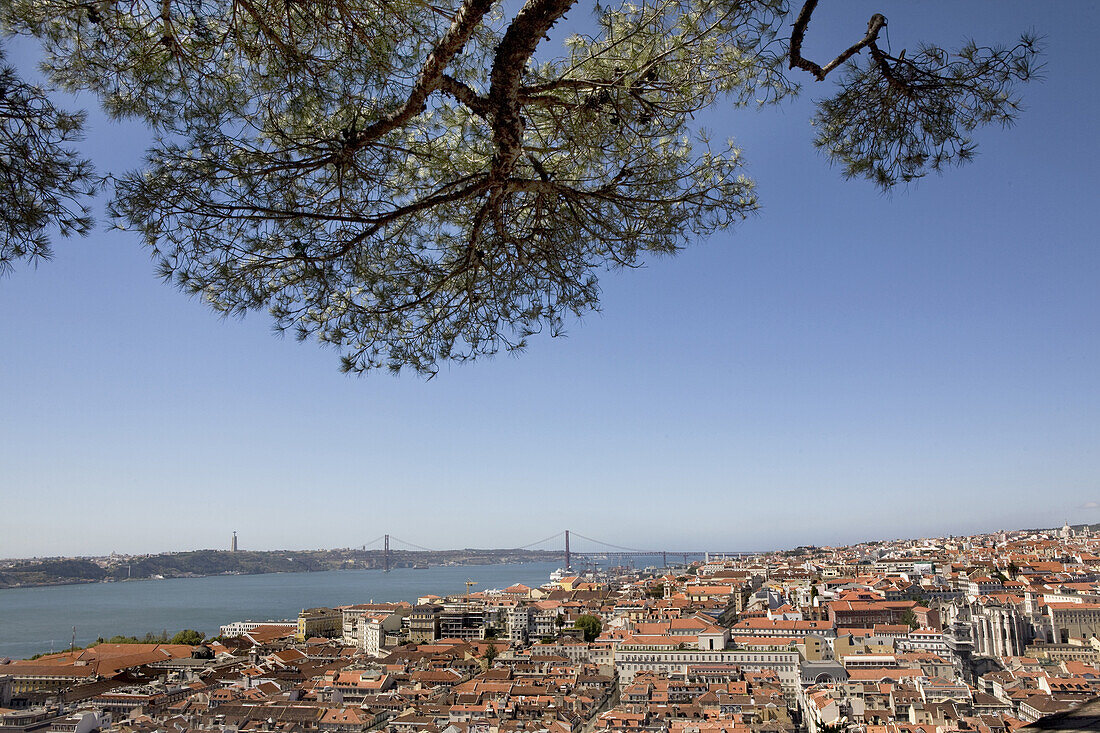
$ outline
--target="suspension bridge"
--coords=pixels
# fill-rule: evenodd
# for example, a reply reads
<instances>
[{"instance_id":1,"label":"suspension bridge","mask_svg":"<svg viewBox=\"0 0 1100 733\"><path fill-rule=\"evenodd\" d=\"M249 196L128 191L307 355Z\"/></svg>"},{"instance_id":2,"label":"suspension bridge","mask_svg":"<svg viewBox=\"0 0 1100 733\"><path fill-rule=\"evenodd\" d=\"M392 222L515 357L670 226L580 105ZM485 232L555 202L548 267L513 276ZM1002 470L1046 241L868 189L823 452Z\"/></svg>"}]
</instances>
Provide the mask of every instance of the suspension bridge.
<instances>
[{"instance_id":1,"label":"suspension bridge","mask_svg":"<svg viewBox=\"0 0 1100 733\"><path fill-rule=\"evenodd\" d=\"M496 548L495 552L522 551L550 551L564 554L565 570L571 571L574 559L587 563L599 559L617 559L621 564L625 559L642 558L661 558L661 567L669 568L668 558L681 558L686 566L691 560L710 556L732 558L749 557L760 553L755 552L708 550L693 551L660 549L650 550L626 547L595 539L567 529L550 536L522 546L507 548ZM450 551L442 548L431 548L401 539L387 533L378 537L362 546L364 550L380 550L383 554L383 569L389 571L393 564L394 551L435 553ZM583 542L579 547L576 543L576 538ZM563 545L552 546L561 541Z\"/></svg>"}]
</instances>

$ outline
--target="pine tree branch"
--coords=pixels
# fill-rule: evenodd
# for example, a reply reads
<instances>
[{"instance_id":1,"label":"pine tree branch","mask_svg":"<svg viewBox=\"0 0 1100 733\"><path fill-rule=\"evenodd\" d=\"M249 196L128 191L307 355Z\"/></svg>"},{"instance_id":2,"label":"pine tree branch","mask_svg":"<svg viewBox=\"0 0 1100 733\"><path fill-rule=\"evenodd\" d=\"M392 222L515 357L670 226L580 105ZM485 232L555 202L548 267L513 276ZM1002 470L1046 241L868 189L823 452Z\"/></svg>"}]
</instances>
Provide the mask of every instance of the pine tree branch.
<instances>
[{"instance_id":1,"label":"pine tree branch","mask_svg":"<svg viewBox=\"0 0 1100 733\"><path fill-rule=\"evenodd\" d=\"M503 181L508 177L521 151L524 125L519 103L519 91L526 65L538 45L557 20L566 13L577 0L528 0L509 26L497 48L492 69L490 90L488 96L491 105L493 138L496 149L491 168L490 180Z\"/></svg>"},{"instance_id":2,"label":"pine tree branch","mask_svg":"<svg viewBox=\"0 0 1100 733\"><path fill-rule=\"evenodd\" d=\"M870 19L865 37L845 50L823 67L814 62L802 57L801 53L805 32L819 0L806 0L794 24L790 41L789 62L789 69L800 68L811 73L819 81L824 80L828 74L864 48L874 45L881 30L888 23L883 15L876 13ZM889 78L888 69L885 70Z\"/></svg>"}]
</instances>

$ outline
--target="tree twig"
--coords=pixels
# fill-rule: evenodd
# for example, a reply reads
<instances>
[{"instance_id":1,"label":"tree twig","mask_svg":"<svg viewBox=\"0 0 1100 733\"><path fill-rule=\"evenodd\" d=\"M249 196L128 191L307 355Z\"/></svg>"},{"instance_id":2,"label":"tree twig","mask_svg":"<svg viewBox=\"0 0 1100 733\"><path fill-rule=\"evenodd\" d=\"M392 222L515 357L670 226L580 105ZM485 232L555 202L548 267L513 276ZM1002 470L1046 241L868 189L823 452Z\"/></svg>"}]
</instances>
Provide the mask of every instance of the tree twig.
<instances>
[{"instance_id":1,"label":"tree twig","mask_svg":"<svg viewBox=\"0 0 1100 733\"><path fill-rule=\"evenodd\" d=\"M865 37L845 50L823 67L814 62L804 58L801 53L805 32L819 0L806 0L794 24L790 41L789 68L800 68L812 74L819 81L824 80L828 74L864 48L872 46L872 53L877 50L874 46L880 31L888 23L882 14L875 13L869 21ZM884 72L890 77L888 68Z\"/></svg>"}]
</instances>

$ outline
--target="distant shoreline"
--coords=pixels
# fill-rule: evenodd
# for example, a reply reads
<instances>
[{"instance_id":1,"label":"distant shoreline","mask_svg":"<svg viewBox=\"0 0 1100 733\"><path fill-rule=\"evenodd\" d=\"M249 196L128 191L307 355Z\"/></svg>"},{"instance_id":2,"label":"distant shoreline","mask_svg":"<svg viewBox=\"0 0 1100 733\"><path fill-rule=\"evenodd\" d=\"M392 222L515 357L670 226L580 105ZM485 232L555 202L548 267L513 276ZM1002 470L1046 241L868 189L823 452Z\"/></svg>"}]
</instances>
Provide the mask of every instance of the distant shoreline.
<instances>
[{"instance_id":1,"label":"distant shoreline","mask_svg":"<svg viewBox=\"0 0 1100 733\"><path fill-rule=\"evenodd\" d=\"M303 573L342 570L384 570L385 557L381 550L259 551L199 550L179 553L163 553L139 557L95 558L54 558L38 560L9 560L7 565L0 567L0 591L27 588L232 575L260 575L278 573ZM390 569L421 569L425 567L490 565L535 562L552 562L564 559L564 553L559 551L475 550L474 549L437 551L392 551L390 557Z\"/></svg>"}]
</instances>

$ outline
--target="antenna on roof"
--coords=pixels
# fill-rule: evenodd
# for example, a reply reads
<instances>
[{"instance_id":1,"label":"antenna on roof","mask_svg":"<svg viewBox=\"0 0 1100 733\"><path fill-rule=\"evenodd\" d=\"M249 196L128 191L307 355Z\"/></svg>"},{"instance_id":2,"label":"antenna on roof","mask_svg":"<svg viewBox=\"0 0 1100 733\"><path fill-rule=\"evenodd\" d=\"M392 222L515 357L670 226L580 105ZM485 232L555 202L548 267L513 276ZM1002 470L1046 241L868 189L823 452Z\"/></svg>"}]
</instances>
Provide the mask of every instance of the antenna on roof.
<instances>
[{"instance_id":1,"label":"antenna on roof","mask_svg":"<svg viewBox=\"0 0 1100 733\"><path fill-rule=\"evenodd\" d=\"M72 636L71 640L70 653L73 654L75 653L75 641L76 627L75 624L72 628Z\"/></svg>"}]
</instances>

